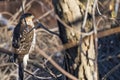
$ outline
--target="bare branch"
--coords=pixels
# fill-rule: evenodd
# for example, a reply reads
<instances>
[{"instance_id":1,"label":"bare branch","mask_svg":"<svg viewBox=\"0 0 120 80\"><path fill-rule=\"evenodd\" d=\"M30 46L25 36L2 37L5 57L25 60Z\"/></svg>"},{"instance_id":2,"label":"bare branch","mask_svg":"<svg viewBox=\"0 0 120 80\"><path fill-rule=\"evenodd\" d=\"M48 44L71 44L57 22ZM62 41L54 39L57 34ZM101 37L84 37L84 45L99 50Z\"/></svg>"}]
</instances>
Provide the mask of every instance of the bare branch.
<instances>
[{"instance_id":1,"label":"bare branch","mask_svg":"<svg viewBox=\"0 0 120 80\"><path fill-rule=\"evenodd\" d=\"M40 54L44 57L48 59L48 62L49 60L51 64L61 72L68 77L73 80L78 80L78 79L69 73L67 72L63 69L54 61L53 60L52 58L48 56L45 52L39 49L37 45L36 47L36 51L40 53L38 54ZM12 56L13 54L15 54L10 51L3 48L0 48L0 52L6 53L7 54L11 56Z\"/></svg>"},{"instance_id":2,"label":"bare branch","mask_svg":"<svg viewBox=\"0 0 120 80\"><path fill-rule=\"evenodd\" d=\"M50 59L49 56L44 52L37 47L39 46L36 46L36 51L40 52L38 53L40 54L46 58L47 58L50 63L61 72L69 78L73 80L78 80L76 77L67 72L62 68L54 61L53 62L53 58L52 60L50 56Z\"/></svg>"},{"instance_id":3,"label":"bare branch","mask_svg":"<svg viewBox=\"0 0 120 80\"><path fill-rule=\"evenodd\" d=\"M34 22L37 22L35 21L40 20L44 18L50 14L55 10L53 9L51 10L49 10L49 11L45 13L37 19L34 20Z\"/></svg>"},{"instance_id":4,"label":"bare branch","mask_svg":"<svg viewBox=\"0 0 120 80\"><path fill-rule=\"evenodd\" d=\"M106 78L110 75L120 67L120 63L113 68L106 74L104 75L106 76L102 77L102 80L106 80Z\"/></svg>"},{"instance_id":5,"label":"bare branch","mask_svg":"<svg viewBox=\"0 0 120 80\"><path fill-rule=\"evenodd\" d=\"M14 53L6 49L0 47L0 52L5 53L10 56L12 56Z\"/></svg>"}]
</instances>

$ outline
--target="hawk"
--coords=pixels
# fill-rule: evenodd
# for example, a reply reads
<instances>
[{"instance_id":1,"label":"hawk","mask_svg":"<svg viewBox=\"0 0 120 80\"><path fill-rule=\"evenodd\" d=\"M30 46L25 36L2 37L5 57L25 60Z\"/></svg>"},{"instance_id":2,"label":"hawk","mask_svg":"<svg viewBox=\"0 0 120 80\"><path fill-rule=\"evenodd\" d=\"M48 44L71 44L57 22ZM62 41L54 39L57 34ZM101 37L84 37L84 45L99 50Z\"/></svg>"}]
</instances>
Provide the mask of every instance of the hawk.
<instances>
[{"instance_id":1,"label":"hawk","mask_svg":"<svg viewBox=\"0 0 120 80\"><path fill-rule=\"evenodd\" d=\"M24 67L25 69L27 65L27 61L29 58L29 53L34 50L35 42L36 35L35 33L35 29L33 29L34 25L33 21L32 21L34 17L31 13L27 13L23 14L20 18L20 19L13 32L13 38L12 43L13 51L16 55L17 54L19 69L18 68L19 72L18 70L19 74L19 80L23 80L24 76L23 69L24 71Z\"/></svg>"}]
</instances>

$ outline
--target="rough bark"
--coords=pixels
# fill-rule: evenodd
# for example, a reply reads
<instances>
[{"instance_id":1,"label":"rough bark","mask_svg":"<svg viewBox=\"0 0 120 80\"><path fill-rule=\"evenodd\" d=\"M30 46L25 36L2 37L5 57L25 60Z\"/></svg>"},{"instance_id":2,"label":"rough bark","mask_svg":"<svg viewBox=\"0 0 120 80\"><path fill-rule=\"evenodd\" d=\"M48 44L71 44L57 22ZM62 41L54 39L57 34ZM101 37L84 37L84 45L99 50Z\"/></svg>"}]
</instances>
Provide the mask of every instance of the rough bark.
<instances>
[{"instance_id":1,"label":"rough bark","mask_svg":"<svg viewBox=\"0 0 120 80\"><path fill-rule=\"evenodd\" d=\"M88 15L86 23L84 28L82 28L83 21L85 14L85 6L87 5L87 1L85 0L53 0L53 4L55 8L55 10L57 14L63 22L67 24L70 28L65 27L63 24L58 21L60 35L61 41L62 39L63 44L70 43L79 44L79 43L82 39L82 42L80 46L73 47L69 49L66 50L65 57L65 69L69 72L77 77L79 77L79 80L97 80L98 78L97 73L98 75L97 69L95 48L94 45L94 35L92 34L83 38L77 33L82 31L86 33L91 31L92 29L93 31L92 18L92 11L93 1L95 0L90 0L89 6L88 9ZM68 80L67 77L66 80Z\"/></svg>"}]
</instances>

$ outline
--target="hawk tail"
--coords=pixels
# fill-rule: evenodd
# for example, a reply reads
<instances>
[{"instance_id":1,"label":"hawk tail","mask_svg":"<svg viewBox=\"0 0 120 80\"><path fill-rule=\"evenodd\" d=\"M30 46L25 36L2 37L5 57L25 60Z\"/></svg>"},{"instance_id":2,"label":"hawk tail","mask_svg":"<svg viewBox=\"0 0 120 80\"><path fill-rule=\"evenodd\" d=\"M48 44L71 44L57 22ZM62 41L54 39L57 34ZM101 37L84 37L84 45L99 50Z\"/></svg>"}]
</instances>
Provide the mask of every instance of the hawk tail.
<instances>
[{"instance_id":1,"label":"hawk tail","mask_svg":"<svg viewBox=\"0 0 120 80\"><path fill-rule=\"evenodd\" d=\"M24 80L24 66L23 61L19 61L18 59L18 69L19 79L17 80Z\"/></svg>"}]
</instances>

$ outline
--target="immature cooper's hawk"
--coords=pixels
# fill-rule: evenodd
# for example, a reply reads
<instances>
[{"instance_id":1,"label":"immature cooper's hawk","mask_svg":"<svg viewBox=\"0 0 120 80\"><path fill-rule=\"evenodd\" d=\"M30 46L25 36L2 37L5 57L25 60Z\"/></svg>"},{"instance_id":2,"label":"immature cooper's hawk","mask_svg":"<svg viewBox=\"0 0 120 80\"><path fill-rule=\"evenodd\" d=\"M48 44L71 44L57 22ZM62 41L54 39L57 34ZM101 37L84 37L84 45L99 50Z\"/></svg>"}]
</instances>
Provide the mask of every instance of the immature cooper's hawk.
<instances>
[{"instance_id":1,"label":"immature cooper's hawk","mask_svg":"<svg viewBox=\"0 0 120 80\"><path fill-rule=\"evenodd\" d=\"M34 24L32 20L34 16L33 15L29 13L26 13L22 15L19 21L19 22L15 28L13 34L13 39L12 44L14 52L14 53L18 55L17 58L18 58L19 70L19 78L20 76L19 80L23 80L23 75L24 77L23 71L24 69L27 65L27 61L29 58L29 54L33 49L35 45L35 32L34 28L33 30L31 30L34 26Z\"/></svg>"}]
</instances>

